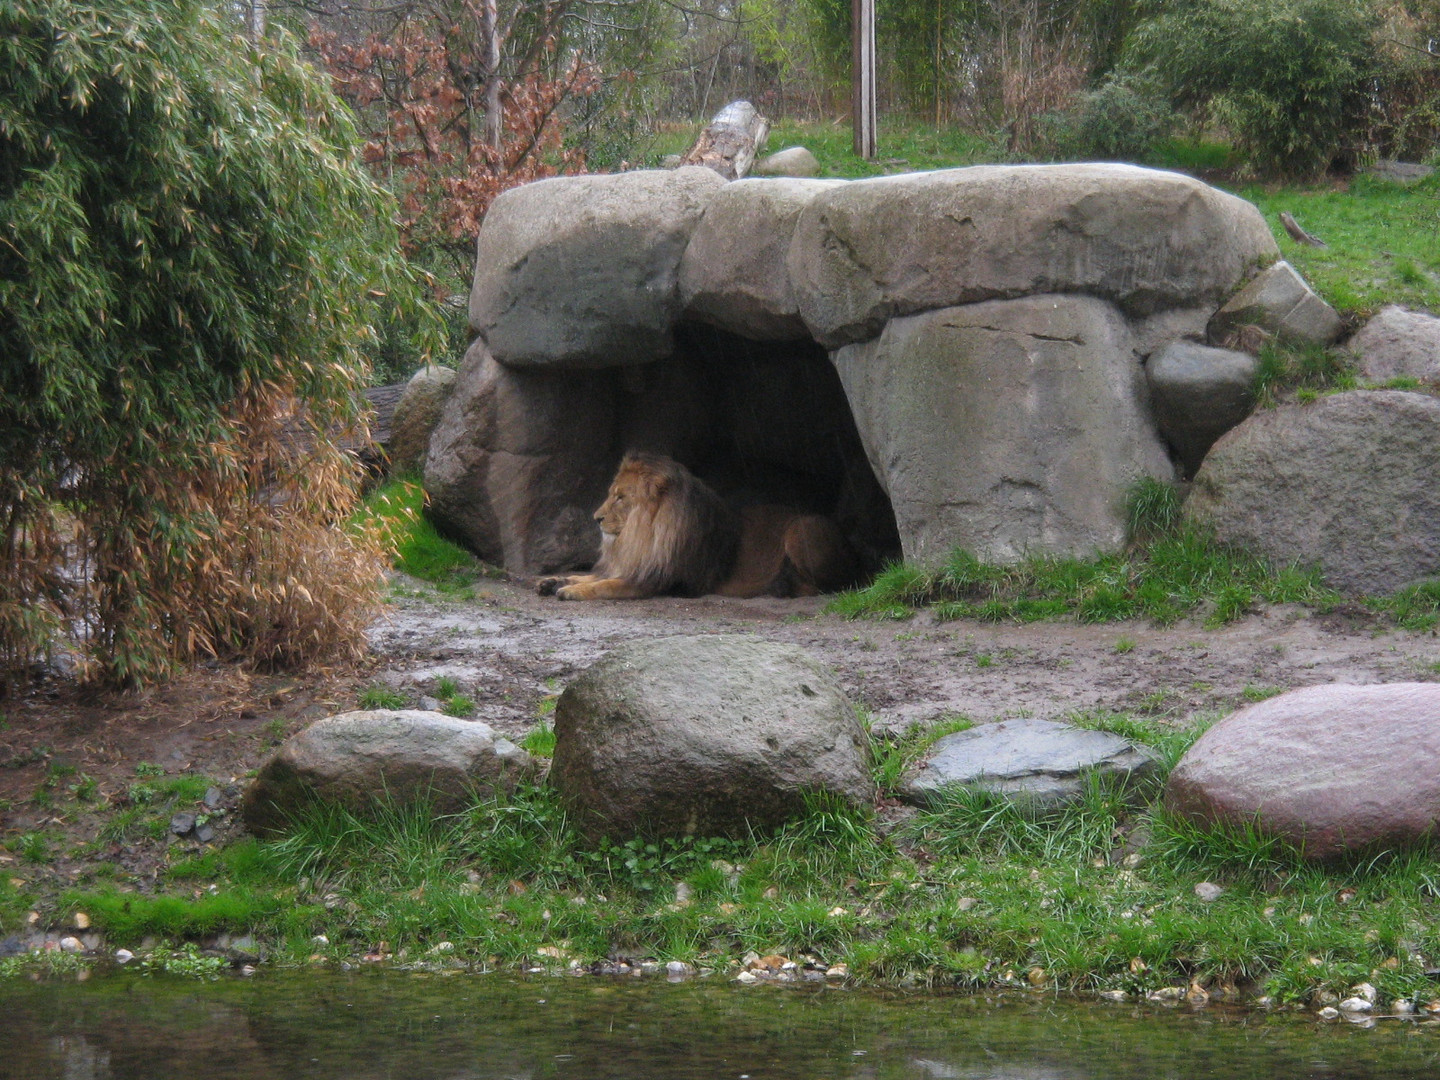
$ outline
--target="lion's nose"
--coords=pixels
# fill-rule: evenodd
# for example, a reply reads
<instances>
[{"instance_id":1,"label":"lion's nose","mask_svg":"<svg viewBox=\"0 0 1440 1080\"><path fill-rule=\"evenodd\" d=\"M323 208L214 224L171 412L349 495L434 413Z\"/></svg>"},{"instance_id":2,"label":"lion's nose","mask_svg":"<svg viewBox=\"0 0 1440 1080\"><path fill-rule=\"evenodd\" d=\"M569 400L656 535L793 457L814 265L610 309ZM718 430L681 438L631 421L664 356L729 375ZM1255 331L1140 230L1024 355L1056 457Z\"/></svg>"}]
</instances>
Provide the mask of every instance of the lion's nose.
<instances>
[{"instance_id":1,"label":"lion's nose","mask_svg":"<svg viewBox=\"0 0 1440 1080\"><path fill-rule=\"evenodd\" d=\"M597 510L593 515L594 520L601 523L604 519L605 513L603 506L602 508Z\"/></svg>"}]
</instances>

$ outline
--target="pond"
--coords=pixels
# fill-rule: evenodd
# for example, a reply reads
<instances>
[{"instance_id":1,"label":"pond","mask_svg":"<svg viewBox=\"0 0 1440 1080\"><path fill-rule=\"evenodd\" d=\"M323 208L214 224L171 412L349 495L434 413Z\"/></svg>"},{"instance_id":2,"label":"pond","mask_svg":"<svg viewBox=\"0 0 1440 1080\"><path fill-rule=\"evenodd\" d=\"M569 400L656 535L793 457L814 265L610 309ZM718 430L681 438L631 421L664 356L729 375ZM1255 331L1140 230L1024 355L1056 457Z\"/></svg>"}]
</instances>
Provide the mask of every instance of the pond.
<instances>
[{"instance_id":1,"label":"pond","mask_svg":"<svg viewBox=\"0 0 1440 1080\"><path fill-rule=\"evenodd\" d=\"M742 987L709 979L670 984L647 979L451 977L359 971L343 974L269 972L207 983L125 975L77 981L0 982L0 1076L9 1080L261 1080L380 1080L541 1080L747 1080L1172 1080L1311 1080L1315 1078L1432 1078L1440 1076L1440 1023L1384 1019L1367 1028L1344 1022L1326 1024L1302 1013L1108 1004L1035 996L980 996L886 993L825 987Z\"/></svg>"}]
</instances>

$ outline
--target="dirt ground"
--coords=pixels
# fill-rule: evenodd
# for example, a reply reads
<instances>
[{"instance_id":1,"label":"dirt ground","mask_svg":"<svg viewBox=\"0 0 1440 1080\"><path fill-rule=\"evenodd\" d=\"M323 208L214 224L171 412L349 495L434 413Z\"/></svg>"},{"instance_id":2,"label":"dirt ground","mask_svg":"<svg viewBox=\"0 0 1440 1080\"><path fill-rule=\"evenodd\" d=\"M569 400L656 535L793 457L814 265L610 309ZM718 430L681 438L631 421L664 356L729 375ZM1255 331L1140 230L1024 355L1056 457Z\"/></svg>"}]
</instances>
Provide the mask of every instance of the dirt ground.
<instances>
[{"instance_id":1,"label":"dirt ground","mask_svg":"<svg viewBox=\"0 0 1440 1080\"><path fill-rule=\"evenodd\" d=\"M169 858L200 845L171 836L96 842L106 811L124 805L141 763L143 772L198 773L212 780L232 812L247 777L286 735L321 717L354 708L363 689L382 684L402 691L415 703L446 675L478 705L475 717L514 737L529 731L570 678L618 643L674 634L747 633L800 645L834 668L843 687L871 712L877 729L898 729L959 713L979 722L1018 716L1060 718L1082 709L1153 715L1177 724L1225 713L1268 691L1331 682L1440 681L1440 636L1389 629L1358 611L1318 614L1291 607L1264 608L1221 630L1190 621L1163 628L1138 621L1103 625L940 623L923 614L907 621L851 622L823 613L823 599L657 599L635 602L567 603L537 596L521 583L485 581L474 601L446 601L416 582L399 582L385 617L372 630L373 656L358 669L323 671L304 676L253 674L217 666L140 695L97 695L54 681L0 702L0 849L0 870L52 885L90 880L104 862L143 883ZM19 838L41 832L49 838L49 862L26 858ZM239 828L219 814L217 843Z\"/></svg>"}]
</instances>

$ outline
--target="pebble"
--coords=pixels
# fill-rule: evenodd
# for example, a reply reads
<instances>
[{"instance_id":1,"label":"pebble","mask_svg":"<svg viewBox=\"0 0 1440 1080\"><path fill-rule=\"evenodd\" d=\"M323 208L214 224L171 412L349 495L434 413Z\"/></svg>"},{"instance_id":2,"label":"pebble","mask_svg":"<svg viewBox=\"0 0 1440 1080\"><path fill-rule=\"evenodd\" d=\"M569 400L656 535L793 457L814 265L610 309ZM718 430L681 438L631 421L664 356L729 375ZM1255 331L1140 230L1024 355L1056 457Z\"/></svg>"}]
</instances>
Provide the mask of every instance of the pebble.
<instances>
[{"instance_id":1,"label":"pebble","mask_svg":"<svg viewBox=\"0 0 1440 1080\"><path fill-rule=\"evenodd\" d=\"M74 916L73 924L77 929L84 930L89 928L92 923L87 913L81 912L77 912Z\"/></svg>"},{"instance_id":2,"label":"pebble","mask_svg":"<svg viewBox=\"0 0 1440 1080\"><path fill-rule=\"evenodd\" d=\"M1186 994L1185 987L1171 986L1158 989L1148 994L1147 999L1151 1001L1166 1002L1173 1002L1181 1000Z\"/></svg>"},{"instance_id":3,"label":"pebble","mask_svg":"<svg viewBox=\"0 0 1440 1080\"><path fill-rule=\"evenodd\" d=\"M694 893L693 887L688 882L678 882L675 887L675 902L679 904L687 904L693 899Z\"/></svg>"},{"instance_id":4,"label":"pebble","mask_svg":"<svg viewBox=\"0 0 1440 1080\"><path fill-rule=\"evenodd\" d=\"M758 977L751 971L747 970L743 970L736 976L735 981L747 985L756 983L760 981Z\"/></svg>"},{"instance_id":5,"label":"pebble","mask_svg":"<svg viewBox=\"0 0 1440 1080\"><path fill-rule=\"evenodd\" d=\"M1129 999L1128 993L1122 990L1114 989L1100 992L1099 997L1103 1000L1117 1002L1123 1002Z\"/></svg>"},{"instance_id":6,"label":"pebble","mask_svg":"<svg viewBox=\"0 0 1440 1080\"><path fill-rule=\"evenodd\" d=\"M965 896L960 898L957 902L957 909L961 912L966 912L971 910L979 904L979 900L977 898Z\"/></svg>"},{"instance_id":7,"label":"pebble","mask_svg":"<svg viewBox=\"0 0 1440 1080\"><path fill-rule=\"evenodd\" d=\"M327 946L330 944L328 937L322 934L317 934L312 937L312 944L322 947Z\"/></svg>"},{"instance_id":8,"label":"pebble","mask_svg":"<svg viewBox=\"0 0 1440 1080\"><path fill-rule=\"evenodd\" d=\"M60 939L59 943L59 947L63 952L71 954L78 954L84 952L84 945L79 938L72 936L65 936Z\"/></svg>"},{"instance_id":9,"label":"pebble","mask_svg":"<svg viewBox=\"0 0 1440 1080\"><path fill-rule=\"evenodd\" d=\"M1373 1002L1357 996L1353 996L1343 1000L1339 1003L1339 1007L1342 1011L1351 1012L1358 1012L1362 1013L1371 1011L1373 1007Z\"/></svg>"},{"instance_id":10,"label":"pebble","mask_svg":"<svg viewBox=\"0 0 1440 1080\"><path fill-rule=\"evenodd\" d=\"M1208 903L1216 900L1226 892L1221 886L1210 882L1201 882L1194 887L1194 894L1202 901Z\"/></svg>"},{"instance_id":11,"label":"pebble","mask_svg":"<svg viewBox=\"0 0 1440 1080\"><path fill-rule=\"evenodd\" d=\"M1367 982L1363 982L1351 988L1351 993L1356 997L1362 998L1367 1002L1373 1004L1377 999L1378 992L1374 986Z\"/></svg>"},{"instance_id":12,"label":"pebble","mask_svg":"<svg viewBox=\"0 0 1440 1080\"><path fill-rule=\"evenodd\" d=\"M1317 1015L1321 1020L1332 1021L1338 1019L1340 1015L1339 1010L1332 1006L1327 1006L1318 1011Z\"/></svg>"},{"instance_id":13,"label":"pebble","mask_svg":"<svg viewBox=\"0 0 1440 1080\"><path fill-rule=\"evenodd\" d=\"M195 828L196 820L196 815L186 812L181 812L172 816L170 823L170 831L177 836L184 836L188 834Z\"/></svg>"},{"instance_id":14,"label":"pebble","mask_svg":"<svg viewBox=\"0 0 1440 1080\"><path fill-rule=\"evenodd\" d=\"M825 974L827 978L843 979L849 976L848 966L842 963L833 965L826 969Z\"/></svg>"},{"instance_id":15,"label":"pebble","mask_svg":"<svg viewBox=\"0 0 1440 1080\"><path fill-rule=\"evenodd\" d=\"M1397 1015L1404 1015L1413 1014L1415 1011L1414 1003L1408 999L1397 999L1392 1005L1392 1012Z\"/></svg>"},{"instance_id":16,"label":"pebble","mask_svg":"<svg viewBox=\"0 0 1440 1080\"><path fill-rule=\"evenodd\" d=\"M115 962L121 965L126 964L134 959L134 954L128 949L121 948L116 951L114 955Z\"/></svg>"},{"instance_id":17,"label":"pebble","mask_svg":"<svg viewBox=\"0 0 1440 1080\"><path fill-rule=\"evenodd\" d=\"M687 963L679 961L671 961L666 964L666 970L667 978L674 980L679 980L695 975L695 970L693 966Z\"/></svg>"}]
</instances>

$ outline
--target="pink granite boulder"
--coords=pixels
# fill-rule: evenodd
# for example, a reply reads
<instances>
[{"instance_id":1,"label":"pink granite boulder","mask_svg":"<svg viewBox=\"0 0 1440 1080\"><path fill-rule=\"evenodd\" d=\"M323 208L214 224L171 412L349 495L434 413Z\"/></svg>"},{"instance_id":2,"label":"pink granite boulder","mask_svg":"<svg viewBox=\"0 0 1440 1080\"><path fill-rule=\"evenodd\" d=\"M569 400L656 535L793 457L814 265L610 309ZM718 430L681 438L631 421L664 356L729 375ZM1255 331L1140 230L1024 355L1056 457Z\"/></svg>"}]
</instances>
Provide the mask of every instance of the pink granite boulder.
<instances>
[{"instance_id":1,"label":"pink granite boulder","mask_svg":"<svg viewBox=\"0 0 1440 1080\"><path fill-rule=\"evenodd\" d=\"M1333 684L1295 690L1239 711L1214 726L1197 741L1171 773L1164 792L1166 809L1202 824L1258 825L1265 831L1295 843L1311 859L1326 860L1353 852L1426 843L1435 837L1440 810L1440 683L1400 683L1364 686Z\"/></svg>"}]
</instances>

